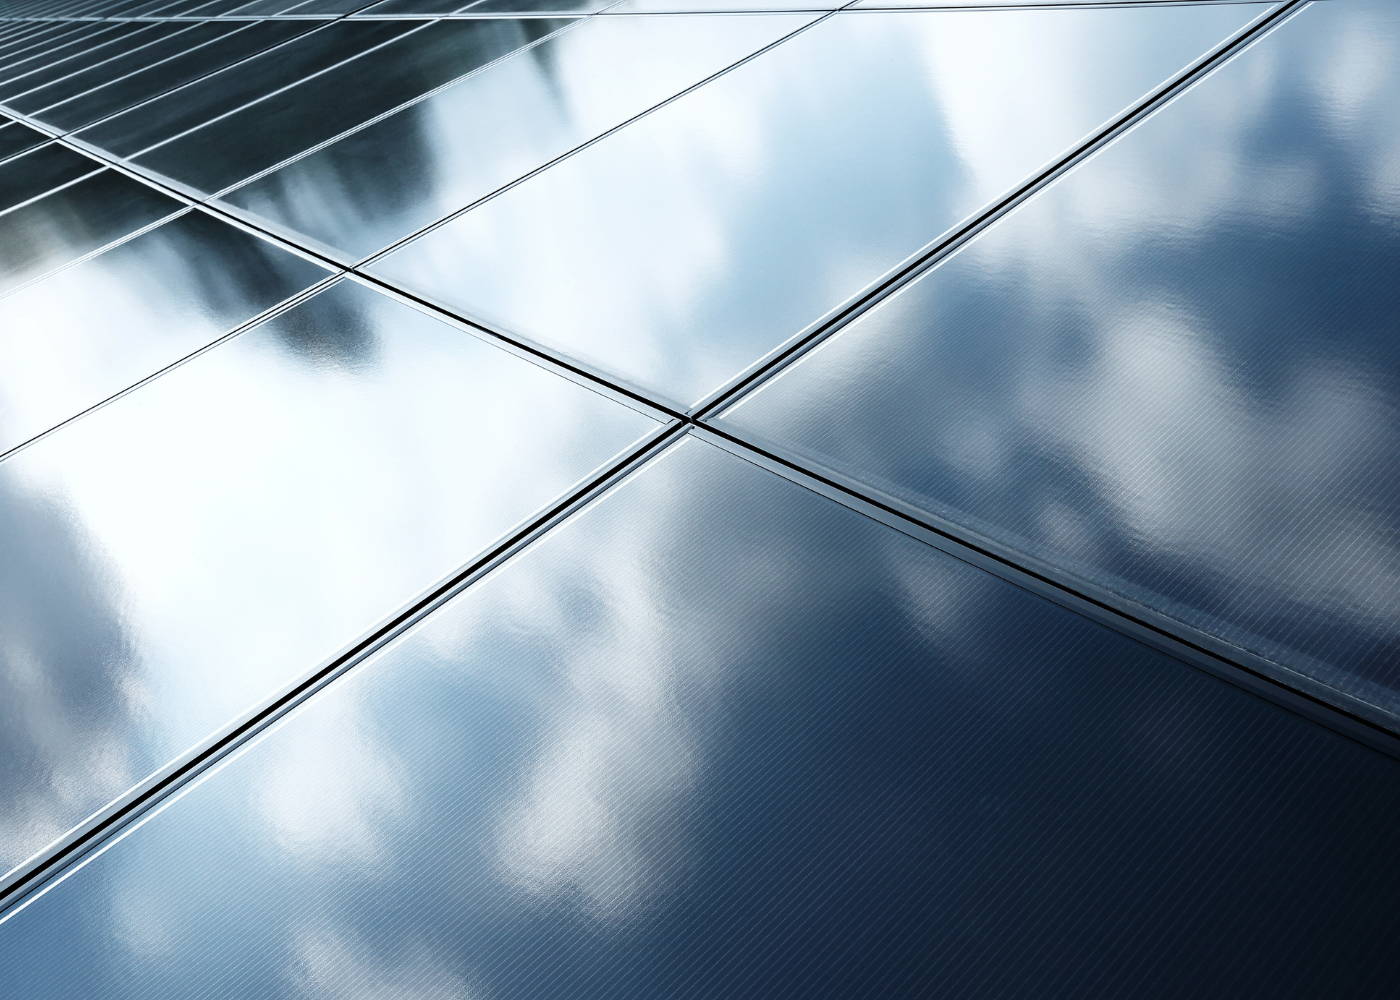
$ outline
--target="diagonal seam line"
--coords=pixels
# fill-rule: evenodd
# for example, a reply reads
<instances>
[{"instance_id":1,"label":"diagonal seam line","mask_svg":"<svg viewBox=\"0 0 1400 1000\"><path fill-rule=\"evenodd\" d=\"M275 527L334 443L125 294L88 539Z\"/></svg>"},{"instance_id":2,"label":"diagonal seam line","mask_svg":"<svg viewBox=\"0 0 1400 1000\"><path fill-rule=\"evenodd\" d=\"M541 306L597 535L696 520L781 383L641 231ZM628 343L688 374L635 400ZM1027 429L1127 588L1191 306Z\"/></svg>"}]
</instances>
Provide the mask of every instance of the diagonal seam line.
<instances>
[{"instance_id":1,"label":"diagonal seam line","mask_svg":"<svg viewBox=\"0 0 1400 1000\"><path fill-rule=\"evenodd\" d=\"M607 129L468 203L464 206L420 228L361 258L353 265L356 269L368 266L418 238L446 225L483 204L500 196L547 170L599 143L641 119L645 118L752 61L827 20L844 8L821 12L819 16L721 68ZM782 12L759 13L815 13L811 11ZM590 16L599 17L606 13L606 9ZM848 0L846 7L857 0Z\"/></svg>"},{"instance_id":2,"label":"diagonal seam line","mask_svg":"<svg viewBox=\"0 0 1400 1000\"><path fill-rule=\"evenodd\" d=\"M1256 21L1099 130L1095 134L953 234L860 297L856 303L725 390L713 400L689 415L555 353L460 316L374 275L350 267L349 272L364 282L409 301L431 314L472 328L540 361L694 426L720 407L773 373L852 317L926 269L938 257L970 237L1103 144L1112 139L1304 4L1306 0L1290 0ZM279 236L207 202L199 202L155 180L141 170L83 149L84 154L106 161L146 184L172 192L177 198L340 270L343 265L324 255ZM654 110L819 22L820 18L648 110ZM1259 674L1245 662L1228 661L1249 674ZM1134 623L1137 619L1123 608L1111 609ZM999 562L1031 572L1011 559L998 558ZM1367 719L1368 727L1385 733L1385 727ZM974 550L982 548L968 539L956 539ZM1345 715L1356 714L1340 704L1332 706ZM1048 581L1066 592L1074 592L1072 587ZM1226 659L1216 652L1213 658Z\"/></svg>"},{"instance_id":3,"label":"diagonal seam line","mask_svg":"<svg viewBox=\"0 0 1400 1000\"><path fill-rule=\"evenodd\" d=\"M683 414L543 350L471 321L466 324L519 349L565 368L617 394L630 397L673 418L673 422L583 486L575 490L446 583L298 687L206 749L180 769L168 775L92 827L38 859L0 892L1 914L105 838L255 734L322 685L430 611L487 566L539 534L690 427L699 427L770 461L828 485L842 493L978 553L1013 572L1043 582L1047 587L1103 609L1111 620L1128 622L1266 683L1269 687L1300 697L1322 709L1389 738L1393 733L1375 722L1146 621L959 537L956 533L936 528L844 485L821 476L702 421L719 406L781 367L800 347L833 330L857 310L890 293L954 244L969 237L1086 154L1121 132L1238 50L1241 46L1304 5L1305 0L1289 0L1105 127L1070 155L1036 176L975 220L863 296L855 305L755 372L737 382L695 414ZM341 267L325 256L177 192L177 199L313 258ZM378 278L350 269L356 277L419 303L425 309L462 324L463 319ZM136 170L80 147L72 147L153 188L173 190Z\"/></svg>"},{"instance_id":4,"label":"diagonal seam line","mask_svg":"<svg viewBox=\"0 0 1400 1000\"><path fill-rule=\"evenodd\" d=\"M303 31L284 39L266 45L225 65L216 67L189 80L144 98L72 129L62 130L48 130L48 134L60 139L96 126L183 89L193 86L211 77L245 63L280 47L292 44L366 9L362 7L349 13L319 22L306 19L248 18L228 19L203 19L202 23L215 23L221 20L231 23L245 23L251 25L266 21L285 20L290 22L303 21L308 25ZM370 0L369 7L381 0Z\"/></svg>"},{"instance_id":5,"label":"diagonal seam line","mask_svg":"<svg viewBox=\"0 0 1400 1000\"><path fill-rule=\"evenodd\" d=\"M718 389L709 400L692 410L695 419L702 419L727 406L817 345L857 316L914 280L984 229L1152 113L1303 6L1309 0L1289 0L1250 24L1207 56L1184 70L967 222L896 269L896 271L862 292L814 329L790 343L754 369Z\"/></svg>"},{"instance_id":6,"label":"diagonal seam line","mask_svg":"<svg viewBox=\"0 0 1400 1000\"><path fill-rule=\"evenodd\" d=\"M336 678L357 665L457 595L462 589L645 463L685 431L686 423L675 421L648 432L642 440L553 503L370 633L213 741L88 828L22 864L8 885L0 886L0 920L52 880L167 797L256 736Z\"/></svg>"},{"instance_id":7,"label":"diagonal seam line","mask_svg":"<svg viewBox=\"0 0 1400 1000\"><path fill-rule=\"evenodd\" d=\"M1341 717L1354 728L1374 737L1365 744L1374 748L1393 747L1400 731L1389 727L1355 708L1325 698L1311 691L1313 683L1335 695L1338 691L1274 661L1219 639L1242 655L1232 656L1195 641L1191 637L1135 613L1121 602L1097 596L1055 575L1050 575L980 542L955 525L941 525L871 495L853 485L770 450L727 428L687 418L687 426L695 426L777 467L798 474L916 528L946 540L1022 578L1027 579L1111 615L1111 620L1120 620L1232 671L1242 672L1272 690L1298 698L1326 714ZM1298 684L1290 684L1282 677L1247 662L1254 657L1282 673L1300 679ZM1356 706L1374 710L1383 718L1390 719L1387 712L1353 695L1343 696ZM1169 616L1162 616L1169 622L1176 622ZM1384 751L1396 756L1394 749Z\"/></svg>"}]
</instances>

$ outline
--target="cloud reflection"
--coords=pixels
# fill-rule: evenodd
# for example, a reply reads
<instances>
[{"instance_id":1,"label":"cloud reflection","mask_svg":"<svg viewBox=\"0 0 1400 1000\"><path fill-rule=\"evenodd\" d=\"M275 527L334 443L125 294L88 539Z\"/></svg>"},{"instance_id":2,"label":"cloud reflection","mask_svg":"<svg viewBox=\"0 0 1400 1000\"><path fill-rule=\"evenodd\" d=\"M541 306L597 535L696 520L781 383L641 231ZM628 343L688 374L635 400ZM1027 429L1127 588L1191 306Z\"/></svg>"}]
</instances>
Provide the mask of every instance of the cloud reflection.
<instances>
[{"instance_id":1,"label":"cloud reflection","mask_svg":"<svg viewBox=\"0 0 1400 1000\"><path fill-rule=\"evenodd\" d=\"M1396 257L1400 204L1376 196L1395 175L1391 123L1400 104L1392 79L1377 73L1375 50L1400 51L1400 22L1386 5L1357 2L1313 6L981 235L935 271L848 328L725 416L732 425L1187 621L1394 709L1400 705L1393 653L1400 643L1400 494L1389 470L1400 451L1400 357L1388 332L1400 303L1387 276Z\"/></svg>"}]
</instances>

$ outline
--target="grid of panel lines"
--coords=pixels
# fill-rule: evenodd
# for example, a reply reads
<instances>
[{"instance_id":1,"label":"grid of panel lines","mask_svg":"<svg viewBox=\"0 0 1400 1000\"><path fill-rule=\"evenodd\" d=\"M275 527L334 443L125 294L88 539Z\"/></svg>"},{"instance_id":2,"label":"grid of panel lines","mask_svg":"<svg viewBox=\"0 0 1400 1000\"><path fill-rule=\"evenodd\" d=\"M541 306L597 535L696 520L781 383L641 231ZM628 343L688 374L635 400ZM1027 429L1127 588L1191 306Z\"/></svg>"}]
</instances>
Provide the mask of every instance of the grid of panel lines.
<instances>
[{"instance_id":1,"label":"grid of panel lines","mask_svg":"<svg viewBox=\"0 0 1400 1000\"><path fill-rule=\"evenodd\" d=\"M0 866L0 965L25 997L1384 995L1395 974L1400 692L1400 289L1398 13L1387 0L837 1L833 0L14 0L0 8Z\"/></svg>"}]
</instances>

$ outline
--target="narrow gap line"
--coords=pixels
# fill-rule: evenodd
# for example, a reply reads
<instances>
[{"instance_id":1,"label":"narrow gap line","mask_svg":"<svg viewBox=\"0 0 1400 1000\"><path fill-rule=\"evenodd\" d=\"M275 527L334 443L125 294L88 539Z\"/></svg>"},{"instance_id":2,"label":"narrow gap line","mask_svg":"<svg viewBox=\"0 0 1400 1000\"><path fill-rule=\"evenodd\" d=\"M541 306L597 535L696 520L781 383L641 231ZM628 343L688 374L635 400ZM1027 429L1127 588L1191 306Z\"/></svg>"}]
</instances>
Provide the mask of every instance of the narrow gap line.
<instances>
[{"instance_id":1,"label":"narrow gap line","mask_svg":"<svg viewBox=\"0 0 1400 1000\"><path fill-rule=\"evenodd\" d=\"M358 260L352 267L359 269L370 265L416 239L453 222L458 218L608 138L622 130L751 62L838 14L840 9L826 11L807 23L735 61L564 152L454 211L402 237ZM809 10L783 13L814 13Z\"/></svg>"},{"instance_id":2,"label":"narrow gap line","mask_svg":"<svg viewBox=\"0 0 1400 1000\"><path fill-rule=\"evenodd\" d=\"M1386 726L1352 707L1320 697L1303 686L1291 684L1272 673L1252 666L1246 656L1231 657L1141 616L1117 602L1098 597L1056 576L1048 575L977 541L961 531L940 525L884 501L834 477L787 458L727 428L701 421L687 422L775 466L811 480L897 520L943 539L1010 573L1011 583L1024 578L1106 613L1109 621L1126 620L1135 629L1147 632L1232 671L1239 671L1290 698L1299 698L1325 714L1344 718L1350 725L1375 735L1377 744L1393 746L1400 730ZM1282 673L1310 680L1283 665L1251 653ZM1376 711L1383 718L1389 717L1378 707L1347 695L1347 699Z\"/></svg>"},{"instance_id":3,"label":"narrow gap line","mask_svg":"<svg viewBox=\"0 0 1400 1000\"><path fill-rule=\"evenodd\" d=\"M789 349L721 391L720 396L688 415L535 346L459 316L386 281L339 262L212 205L193 199L131 166L69 142L65 136L40 128L56 140L154 189L331 268L327 283L346 274L413 302L426 311L503 342L546 363L670 417L672 422L551 506L428 594L293 688L79 834L37 858L0 891L0 914L20 902L177 788L258 733L321 686L424 617L483 570L530 541L691 428L699 428L763 459L973 552L1016 576L1036 580L1051 590L1104 610L1108 621L1128 623L1264 683L1271 690L1301 698L1323 710L1390 739L1394 734L1371 720L1185 638L995 552L764 449L738 435L707 422L708 417L778 369L801 350L831 333L854 313L879 300L1040 187L1091 150L1107 142L1306 2L1290 0L1113 122L950 237L856 300L850 307ZM551 165L705 84L836 13L830 12L557 158ZM219 339L219 343L256 324L252 320ZM381 256L407 239L366 259Z\"/></svg>"},{"instance_id":4,"label":"narrow gap line","mask_svg":"<svg viewBox=\"0 0 1400 1000\"><path fill-rule=\"evenodd\" d=\"M817 13L845 9L837 6L817 5L809 7L766 7L759 5L740 8L707 7L703 5L677 10L633 10L494 12L471 12L470 7L453 12L429 13L412 12L376 14L370 8L343 15L281 13L277 14L173 15L145 15L90 17L68 16L0 17L0 23L154 23L169 22L332 21L352 17L356 20L390 21L477 19L506 19L671 16L702 14ZM901 4L865 3L848 9L864 12L991 10L995 11L1081 9L1198 6L1253 5L1270 3L1274 0L1085 0L1078 2L1071 0L1022 1L1002 4L968 2Z\"/></svg>"},{"instance_id":5,"label":"narrow gap line","mask_svg":"<svg viewBox=\"0 0 1400 1000\"><path fill-rule=\"evenodd\" d=\"M913 281L983 230L1141 121L1304 5L1309 0L1288 0L1249 26L1204 58L1102 127L1092 135L942 239L916 255L872 287L867 288L808 333L795 339L761 364L715 392L710 399L692 410L698 420L725 408L836 332L857 316Z\"/></svg>"},{"instance_id":6,"label":"narrow gap line","mask_svg":"<svg viewBox=\"0 0 1400 1000\"><path fill-rule=\"evenodd\" d=\"M193 86L209 78L245 63L284 46L299 42L314 33L351 16L347 14L339 17L329 18L323 23L307 21L308 27L303 31L288 38L267 45L233 61L150 96L72 129L49 131L54 138L64 138L93 127L154 102L168 95ZM251 25L271 18L250 18L233 19L228 23L245 23Z\"/></svg>"},{"instance_id":7,"label":"narrow gap line","mask_svg":"<svg viewBox=\"0 0 1400 1000\"><path fill-rule=\"evenodd\" d=\"M335 678L341 676L455 596L463 588L638 467L683 433L685 424L675 422L662 426L446 579L306 677L142 789L66 841L46 849L11 873L9 883L0 887L0 920L11 910L173 792L243 745Z\"/></svg>"}]
</instances>

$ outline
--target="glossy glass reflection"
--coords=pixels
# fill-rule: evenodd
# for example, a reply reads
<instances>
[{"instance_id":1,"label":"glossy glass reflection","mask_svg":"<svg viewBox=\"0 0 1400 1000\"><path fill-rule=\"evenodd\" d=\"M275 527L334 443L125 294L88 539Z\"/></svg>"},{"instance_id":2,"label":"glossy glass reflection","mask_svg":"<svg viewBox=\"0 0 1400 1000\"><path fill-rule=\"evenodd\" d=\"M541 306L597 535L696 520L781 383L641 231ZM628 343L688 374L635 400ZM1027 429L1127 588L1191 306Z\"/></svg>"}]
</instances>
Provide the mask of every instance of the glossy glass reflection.
<instances>
[{"instance_id":1,"label":"glossy glass reflection","mask_svg":"<svg viewBox=\"0 0 1400 1000\"><path fill-rule=\"evenodd\" d=\"M286 21L228 22L224 24L220 35L214 40L120 80L115 80L89 92L36 112L35 117L40 121L65 131L74 130L190 82L218 69L293 38L309 30L305 23Z\"/></svg>"},{"instance_id":2,"label":"glossy glass reflection","mask_svg":"<svg viewBox=\"0 0 1400 1000\"><path fill-rule=\"evenodd\" d=\"M573 22L544 20L401 22L416 29L399 39L230 115L136 158L136 163L200 193L214 193L386 112L484 66ZM209 156L211 146L222 151L218 157ZM354 91L354 101L342 98L346 91Z\"/></svg>"},{"instance_id":3,"label":"glossy glass reflection","mask_svg":"<svg viewBox=\"0 0 1400 1000\"><path fill-rule=\"evenodd\" d=\"M54 53L45 53L34 69L6 79L0 87L0 95L7 103L16 104L18 99L39 89L65 80L108 63L117 64L137 62L150 50L160 51L160 44L167 41L170 36L190 30L190 25L173 23L158 24L130 22L114 28L110 35L104 35L100 43L82 47L71 56L56 58Z\"/></svg>"},{"instance_id":4,"label":"glossy glass reflection","mask_svg":"<svg viewBox=\"0 0 1400 1000\"><path fill-rule=\"evenodd\" d=\"M7 554L0 572L0 745L0 862L17 863L95 809L249 708L300 678L466 562L656 425L656 421L355 283L341 283L0 461L0 541Z\"/></svg>"},{"instance_id":5,"label":"glossy glass reflection","mask_svg":"<svg viewBox=\"0 0 1400 1000\"><path fill-rule=\"evenodd\" d=\"M184 205L154 189L106 168L81 180L0 214L0 296L182 210ZM9 163L25 161L29 154Z\"/></svg>"},{"instance_id":6,"label":"glossy glass reflection","mask_svg":"<svg viewBox=\"0 0 1400 1000\"><path fill-rule=\"evenodd\" d=\"M12 984L27 998L173 996L599 998L605 997L1194 996L1205 982L1225 996L1380 996L1397 971L1393 893L1400 888L1400 865L1388 847L1400 810L1397 764L707 445L690 440L663 456L483 580L383 652L320 693L267 738L0 927L0 955ZM43 944L63 940L68 960L49 961Z\"/></svg>"},{"instance_id":7,"label":"glossy glass reflection","mask_svg":"<svg viewBox=\"0 0 1400 1000\"><path fill-rule=\"evenodd\" d=\"M50 143L0 164L0 213L5 212L54 190L96 173L104 168L101 164L88 156L56 143Z\"/></svg>"},{"instance_id":8,"label":"glossy glass reflection","mask_svg":"<svg viewBox=\"0 0 1400 1000\"><path fill-rule=\"evenodd\" d=\"M127 38L137 29L134 25L84 24L84 30L51 41L46 38L20 52L9 53L0 72L0 97L19 92L34 84L26 82L46 71L53 75L60 75L82 65L79 61L85 52L103 47L101 51L105 54L109 52L108 44Z\"/></svg>"},{"instance_id":9,"label":"glossy glass reflection","mask_svg":"<svg viewBox=\"0 0 1400 1000\"><path fill-rule=\"evenodd\" d=\"M0 162L34 148L48 141L48 136L18 122L0 123Z\"/></svg>"},{"instance_id":10,"label":"glossy glass reflection","mask_svg":"<svg viewBox=\"0 0 1400 1000\"><path fill-rule=\"evenodd\" d=\"M0 300L0 455L200 348L263 311L329 275L326 270L202 213L189 213Z\"/></svg>"},{"instance_id":11,"label":"glossy glass reflection","mask_svg":"<svg viewBox=\"0 0 1400 1000\"><path fill-rule=\"evenodd\" d=\"M724 423L856 479L1394 713L1400 710L1400 348L1393 334L1400 309L1400 182L1395 171L1400 83L1386 68L1400 58L1400 16L1392 4L1348 0L1311 6L1154 117L992 227L946 263L857 322L724 416Z\"/></svg>"},{"instance_id":12,"label":"glossy glass reflection","mask_svg":"<svg viewBox=\"0 0 1400 1000\"><path fill-rule=\"evenodd\" d=\"M1213 6L1164 8L837 15L373 264L371 270L459 313L522 337L684 407L699 400L962 219L981 208L1258 14L1257 6Z\"/></svg>"},{"instance_id":13,"label":"glossy glass reflection","mask_svg":"<svg viewBox=\"0 0 1400 1000\"><path fill-rule=\"evenodd\" d=\"M32 114L67 100L87 94L108 84L125 82L131 76L160 65L183 54L221 38L235 25L215 23L173 23L179 28L170 32L158 41L133 48L81 71L66 74L61 78L8 99L7 105L26 114Z\"/></svg>"},{"instance_id":14,"label":"glossy glass reflection","mask_svg":"<svg viewBox=\"0 0 1400 1000\"><path fill-rule=\"evenodd\" d=\"M597 18L575 25L473 77L227 195L223 201L256 217L256 221L344 260L361 259L459 209L802 26L807 16L724 18ZM511 21L523 35L548 21ZM495 22L445 22L464 27Z\"/></svg>"},{"instance_id":15,"label":"glossy glass reflection","mask_svg":"<svg viewBox=\"0 0 1400 1000\"><path fill-rule=\"evenodd\" d=\"M402 22L338 22L308 33L291 42L163 96L78 133L77 138L120 157L132 157L225 114L371 48L384 43L418 26Z\"/></svg>"},{"instance_id":16,"label":"glossy glass reflection","mask_svg":"<svg viewBox=\"0 0 1400 1000\"><path fill-rule=\"evenodd\" d=\"M624 0L608 10L609 14L750 11L811 10L821 11L836 10L849 0Z\"/></svg>"}]
</instances>

